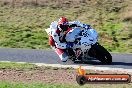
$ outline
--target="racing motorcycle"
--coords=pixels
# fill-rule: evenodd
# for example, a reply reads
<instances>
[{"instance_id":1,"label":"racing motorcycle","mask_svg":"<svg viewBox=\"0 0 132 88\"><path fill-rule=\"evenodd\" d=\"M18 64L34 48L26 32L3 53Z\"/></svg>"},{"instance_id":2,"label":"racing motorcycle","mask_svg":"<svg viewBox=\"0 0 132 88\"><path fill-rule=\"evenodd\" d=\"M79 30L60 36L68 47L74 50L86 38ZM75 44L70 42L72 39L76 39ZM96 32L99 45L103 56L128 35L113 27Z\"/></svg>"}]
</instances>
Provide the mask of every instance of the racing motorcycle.
<instances>
[{"instance_id":1,"label":"racing motorcycle","mask_svg":"<svg viewBox=\"0 0 132 88\"><path fill-rule=\"evenodd\" d=\"M74 46L70 49L66 49L66 50L68 54L70 59L73 59L70 57L73 57L77 59L78 60L83 61L81 62L86 62L93 59L96 59L100 61L104 64L111 64L112 62L112 57L110 53L102 46L98 43L98 34L96 30L94 29L84 29L80 27L72 27L72 30L71 30L67 33L65 38L66 42L74 42ZM48 33L50 29L49 27L47 30L46 28L46 32Z\"/></svg>"},{"instance_id":2,"label":"racing motorcycle","mask_svg":"<svg viewBox=\"0 0 132 88\"><path fill-rule=\"evenodd\" d=\"M73 27L75 28L71 28L73 29L69 31L66 36L66 41L69 42L74 42L75 44L76 45L72 47L74 48L72 48L75 54L76 58L80 58L79 59L81 58L82 61L86 61L91 59L92 58L94 59L95 58L102 62L102 63L107 64L111 64L112 60L112 57L110 53L102 46L98 43L98 34L96 30L94 29L82 29L79 27ZM70 49L68 52L72 53ZM72 55L74 55L73 53Z\"/></svg>"}]
</instances>

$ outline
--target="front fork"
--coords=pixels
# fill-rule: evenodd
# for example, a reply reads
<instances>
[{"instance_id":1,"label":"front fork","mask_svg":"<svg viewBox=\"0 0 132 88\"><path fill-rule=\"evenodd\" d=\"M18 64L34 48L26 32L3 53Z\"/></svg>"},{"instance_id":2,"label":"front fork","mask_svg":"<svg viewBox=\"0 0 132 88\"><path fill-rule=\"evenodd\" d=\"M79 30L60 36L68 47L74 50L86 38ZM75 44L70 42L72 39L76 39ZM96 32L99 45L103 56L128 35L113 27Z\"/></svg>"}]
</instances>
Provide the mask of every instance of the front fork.
<instances>
[{"instance_id":1,"label":"front fork","mask_svg":"<svg viewBox=\"0 0 132 88\"><path fill-rule=\"evenodd\" d=\"M71 48L69 49L67 49L68 56L71 58L73 58L77 60L79 60L80 59L81 61L82 53L81 49L77 48L78 49L74 50Z\"/></svg>"}]
</instances>

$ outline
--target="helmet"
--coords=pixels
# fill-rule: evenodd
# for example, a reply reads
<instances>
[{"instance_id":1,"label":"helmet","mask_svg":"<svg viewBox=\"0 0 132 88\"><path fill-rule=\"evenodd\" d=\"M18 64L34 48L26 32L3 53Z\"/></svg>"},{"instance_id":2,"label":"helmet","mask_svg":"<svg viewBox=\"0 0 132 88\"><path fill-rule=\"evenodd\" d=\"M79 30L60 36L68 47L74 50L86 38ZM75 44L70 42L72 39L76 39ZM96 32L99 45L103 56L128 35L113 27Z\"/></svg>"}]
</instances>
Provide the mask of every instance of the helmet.
<instances>
[{"instance_id":1,"label":"helmet","mask_svg":"<svg viewBox=\"0 0 132 88\"><path fill-rule=\"evenodd\" d=\"M63 17L61 17L58 22L58 26L60 31L66 31L68 28L68 22L67 18Z\"/></svg>"}]
</instances>

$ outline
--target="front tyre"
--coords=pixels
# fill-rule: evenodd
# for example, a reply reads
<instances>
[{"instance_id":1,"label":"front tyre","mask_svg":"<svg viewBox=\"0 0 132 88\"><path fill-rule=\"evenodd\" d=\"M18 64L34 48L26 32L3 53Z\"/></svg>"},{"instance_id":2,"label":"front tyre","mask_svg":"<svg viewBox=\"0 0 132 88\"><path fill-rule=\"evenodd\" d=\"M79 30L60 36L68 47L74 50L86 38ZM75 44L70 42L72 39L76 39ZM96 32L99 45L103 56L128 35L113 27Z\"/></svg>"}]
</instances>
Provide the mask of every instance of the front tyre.
<instances>
[{"instance_id":1,"label":"front tyre","mask_svg":"<svg viewBox=\"0 0 132 88\"><path fill-rule=\"evenodd\" d=\"M111 64L112 62L112 57L110 53L102 46L98 44L96 47L97 47L97 57L99 60L100 61L104 64Z\"/></svg>"}]
</instances>

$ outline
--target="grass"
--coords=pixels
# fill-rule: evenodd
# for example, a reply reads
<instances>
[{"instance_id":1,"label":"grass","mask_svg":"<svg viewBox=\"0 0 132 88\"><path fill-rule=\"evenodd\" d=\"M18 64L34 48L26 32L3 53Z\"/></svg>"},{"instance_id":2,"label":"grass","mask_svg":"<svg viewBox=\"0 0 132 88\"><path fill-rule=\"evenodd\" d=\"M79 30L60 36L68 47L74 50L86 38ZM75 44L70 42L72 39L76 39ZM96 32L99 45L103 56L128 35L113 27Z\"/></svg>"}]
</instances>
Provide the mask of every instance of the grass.
<instances>
[{"instance_id":1,"label":"grass","mask_svg":"<svg viewBox=\"0 0 132 88\"><path fill-rule=\"evenodd\" d=\"M0 69L20 69L25 70L23 69L32 70L37 70L41 69L42 70L46 70L50 69L55 70L63 69L71 71L72 70L76 70L74 68L70 67L65 68L61 68L49 66L38 66L34 64L30 63L26 63L25 61L25 63L17 62L0 62Z\"/></svg>"},{"instance_id":2,"label":"grass","mask_svg":"<svg viewBox=\"0 0 132 88\"><path fill-rule=\"evenodd\" d=\"M9 62L0 62L0 69L32 69L38 66L35 65L30 63L23 63Z\"/></svg>"},{"instance_id":3,"label":"grass","mask_svg":"<svg viewBox=\"0 0 132 88\"><path fill-rule=\"evenodd\" d=\"M34 82L27 83L25 82L18 82L4 81L0 81L0 88L97 88L95 87L100 88L112 88L110 87L115 88L130 88L132 87L132 83L128 84L86 84L82 86L81 86L77 84L71 84L73 85L69 84L65 84L53 83L52 84L50 83L44 84L46 83L36 82L38 81ZM31 71L36 68L37 68L37 66L33 64L29 63L23 63L7 62L0 62L0 69L21 69L25 70L26 69L30 69L30 71ZM55 71L55 68L49 67L43 68L45 67L41 67L41 68L48 69L54 69ZM72 68L67 68L68 71L73 70ZM91 73L92 73L91 69L90 71L87 71Z\"/></svg>"},{"instance_id":4,"label":"grass","mask_svg":"<svg viewBox=\"0 0 132 88\"><path fill-rule=\"evenodd\" d=\"M132 86L131 84L104 84L106 85L102 84L86 84L82 86L80 86L77 84L70 85L64 84L51 84L37 83L27 83L29 84L25 83L19 83L11 82L7 82L3 81L5 82L0 82L0 88L112 88L110 87L115 88L131 88Z\"/></svg>"},{"instance_id":5,"label":"grass","mask_svg":"<svg viewBox=\"0 0 132 88\"><path fill-rule=\"evenodd\" d=\"M98 31L99 35L99 42L106 48L110 51L113 52L125 52L132 53L132 47L131 40L132 42L131 35L132 37L131 14L130 10L131 4L131 0L127 0L118 2L117 0L109 1L111 0L102 0L104 1L98 0L87 1L79 0L74 1L74 0L69 1L69 0L65 1L59 0L55 2L54 1L44 0L39 0L37 1L42 1L46 3L42 3L38 2L38 5L34 5L33 2L23 2L26 4L23 4L25 6L18 6L19 4L14 7L14 8L10 6L11 2L4 1L2 1L6 3L2 3L1 1L0 6L1 4L0 11L0 47L22 48L41 49L49 49L50 47L48 43L48 36L44 30L44 29L48 28L51 22L58 19L61 16L66 16L70 21L77 20L78 20L85 23L91 24L93 28L94 28ZM127 13L130 13L130 15L122 15ZM20 3L22 4L22 2L18 2Z\"/></svg>"}]
</instances>

